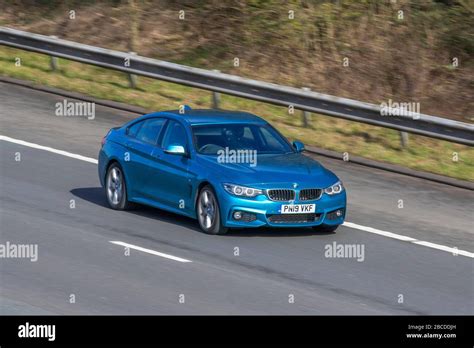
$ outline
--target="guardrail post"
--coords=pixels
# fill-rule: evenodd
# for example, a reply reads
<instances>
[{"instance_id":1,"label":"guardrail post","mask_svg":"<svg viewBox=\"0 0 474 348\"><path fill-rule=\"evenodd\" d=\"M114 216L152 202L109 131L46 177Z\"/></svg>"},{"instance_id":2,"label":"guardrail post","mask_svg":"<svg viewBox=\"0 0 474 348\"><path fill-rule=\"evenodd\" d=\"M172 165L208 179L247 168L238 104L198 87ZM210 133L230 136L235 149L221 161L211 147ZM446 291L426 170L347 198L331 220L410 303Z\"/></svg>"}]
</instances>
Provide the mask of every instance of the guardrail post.
<instances>
[{"instance_id":1,"label":"guardrail post","mask_svg":"<svg viewBox=\"0 0 474 348\"><path fill-rule=\"evenodd\" d=\"M404 148L408 147L409 137L407 132L400 132L400 139L402 148Z\"/></svg>"},{"instance_id":2,"label":"guardrail post","mask_svg":"<svg viewBox=\"0 0 474 348\"><path fill-rule=\"evenodd\" d=\"M302 123L305 128L309 126L310 120L310 113L307 111L303 111L302 114ZM310 91L310 88L305 87L301 88L305 91Z\"/></svg>"},{"instance_id":3,"label":"guardrail post","mask_svg":"<svg viewBox=\"0 0 474 348\"><path fill-rule=\"evenodd\" d=\"M212 94L212 108L215 109L219 109L220 103L220 93L213 91ZM220 73L220 70L214 69L213 71L217 73Z\"/></svg>"},{"instance_id":4,"label":"guardrail post","mask_svg":"<svg viewBox=\"0 0 474 348\"><path fill-rule=\"evenodd\" d=\"M130 88L136 89L137 87L137 76L133 74L128 74L129 84ZM136 52L129 52L130 55L136 55Z\"/></svg>"},{"instance_id":5,"label":"guardrail post","mask_svg":"<svg viewBox=\"0 0 474 348\"><path fill-rule=\"evenodd\" d=\"M50 67L52 71L57 71L58 69L58 58L54 56L50 56ZM49 36L54 39L57 39L57 36L53 35Z\"/></svg>"}]
</instances>

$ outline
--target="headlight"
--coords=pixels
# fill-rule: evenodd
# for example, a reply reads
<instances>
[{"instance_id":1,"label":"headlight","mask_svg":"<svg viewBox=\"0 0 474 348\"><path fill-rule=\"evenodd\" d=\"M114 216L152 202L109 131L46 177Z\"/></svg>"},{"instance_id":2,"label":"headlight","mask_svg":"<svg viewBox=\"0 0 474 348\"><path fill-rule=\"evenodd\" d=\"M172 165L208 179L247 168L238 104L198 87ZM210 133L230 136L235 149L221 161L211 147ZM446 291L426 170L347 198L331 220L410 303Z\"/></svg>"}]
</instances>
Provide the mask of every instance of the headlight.
<instances>
[{"instance_id":1,"label":"headlight","mask_svg":"<svg viewBox=\"0 0 474 348\"><path fill-rule=\"evenodd\" d=\"M338 181L338 182L325 189L324 190L325 193L329 195L333 195L341 193L344 189L342 182Z\"/></svg>"},{"instance_id":2,"label":"headlight","mask_svg":"<svg viewBox=\"0 0 474 348\"><path fill-rule=\"evenodd\" d=\"M231 184L223 184L224 187L226 191L233 195L243 197L254 197L263 193L262 190L243 186Z\"/></svg>"}]
</instances>

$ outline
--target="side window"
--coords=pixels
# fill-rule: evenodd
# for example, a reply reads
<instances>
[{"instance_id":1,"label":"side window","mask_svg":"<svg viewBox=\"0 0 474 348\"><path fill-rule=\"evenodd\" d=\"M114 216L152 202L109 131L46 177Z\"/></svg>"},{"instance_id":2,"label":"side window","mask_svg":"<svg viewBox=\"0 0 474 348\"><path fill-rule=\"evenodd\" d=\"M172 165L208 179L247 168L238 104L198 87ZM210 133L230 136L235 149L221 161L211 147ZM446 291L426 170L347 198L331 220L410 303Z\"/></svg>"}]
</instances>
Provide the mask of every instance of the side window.
<instances>
[{"instance_id":1,"label":"side window","mask_svg":"<svg viewBox=\"0 0 474 348\"><path fill-rule=\"evenodd\" d=\"M244 129L243 138L249 140L254 141L254 136L250 128L249 127L245 127Z\"/></svg>"},{"instance_id":2,"label":"side window","mask_svg":"<svg viewBox=\"0 0 474 348\"><path fill-rule=\"evenodd\" d=\"M143 125L138 131L136 138L141 141L153 144L156 144L159 135L162 127L166 120L162 118L153 118L143 122Z\"/></svg>"},{"instance_id":3,"label":"side window","mask_svg":"<svg viewBox=\"0 0 474 348\"><path fill-rule=\"evenodd\" d=\"M170 121L166 129L164 136L163 135L162 148L166 148L171 145L182 145L186 150L187 142L186 133L184 127L179 123L175 121Z\"/></svg>"},{"instance_id":4,"label":"side window","mask_svg":"<svg viewBox=\"0 0 474 348\"><path fill-rule=\"evenodd\" d=\"M127 135L129 135L131 137L136 137L137 134L140 128L143 124L143 120L142 122L138 122L129 127L128 127L127 131Z\"/></svg>"}]
</instances>

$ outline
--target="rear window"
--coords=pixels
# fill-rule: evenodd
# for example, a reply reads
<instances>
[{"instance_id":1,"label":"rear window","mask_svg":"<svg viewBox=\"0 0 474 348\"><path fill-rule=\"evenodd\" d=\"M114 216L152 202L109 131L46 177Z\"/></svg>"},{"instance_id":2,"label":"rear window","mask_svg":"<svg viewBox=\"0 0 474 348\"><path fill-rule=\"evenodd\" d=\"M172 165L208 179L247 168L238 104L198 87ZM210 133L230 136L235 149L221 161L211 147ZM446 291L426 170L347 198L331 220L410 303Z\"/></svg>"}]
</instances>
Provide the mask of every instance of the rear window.
<instances>
[{"instance_id":1,"label":"rear window","mask_svg":"<svg viewBox=\"0 0 474 348\"><path fill-rule=\"evenodd\" d=\"M143 122L143 124L138 131L136 135L137 140L153 144L156 144L161 130L166 120L162 118L152 118L154 119L149 119Z\"/></svg>"},{"instance_id":2,"label":"rear window","mask_svg":"<svg viewBox=\"0 0 474 348\"><path fill-rule=\"evenodd\" d=\"M137 134L139 130L143 124L143 120L142 122L138 122L129 127L128 127L127 131L127 135L129 135L131 137L136 137Z\"/></svg>"}]
</instances>

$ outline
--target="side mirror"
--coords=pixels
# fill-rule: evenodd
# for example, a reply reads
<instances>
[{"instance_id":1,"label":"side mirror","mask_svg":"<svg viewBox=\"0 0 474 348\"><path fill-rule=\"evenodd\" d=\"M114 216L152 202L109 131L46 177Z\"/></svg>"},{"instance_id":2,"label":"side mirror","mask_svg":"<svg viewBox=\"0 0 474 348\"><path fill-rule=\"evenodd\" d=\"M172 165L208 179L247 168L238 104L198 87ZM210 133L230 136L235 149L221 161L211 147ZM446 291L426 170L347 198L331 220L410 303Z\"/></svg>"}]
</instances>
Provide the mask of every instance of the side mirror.
<instances>
[{"instance_id":1,"label":"side mirror","mask_svg":"<svg viewBox=\"0 0 474 348\"><path fill-rule=\"evenodd\" d=\"M179 145L170 145L163 151L166 153L174 155L186 155L186 152L183 146Z\"/></svg>"},{"instance_id":2,"label":"side mirror","mask_svg":"<svg viewBox=\"0 0 474 348\"><path fill-rule=\"evenodd\" d=\"M297 153L298 152L302 152L304 149L304 144L302 142L298 141L294 141L293 144L293 146Z\"/></svg>"}]
</instances>

